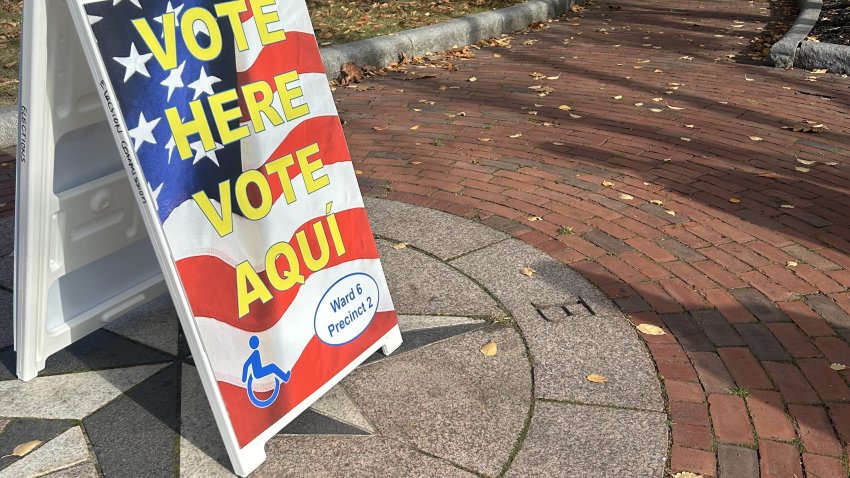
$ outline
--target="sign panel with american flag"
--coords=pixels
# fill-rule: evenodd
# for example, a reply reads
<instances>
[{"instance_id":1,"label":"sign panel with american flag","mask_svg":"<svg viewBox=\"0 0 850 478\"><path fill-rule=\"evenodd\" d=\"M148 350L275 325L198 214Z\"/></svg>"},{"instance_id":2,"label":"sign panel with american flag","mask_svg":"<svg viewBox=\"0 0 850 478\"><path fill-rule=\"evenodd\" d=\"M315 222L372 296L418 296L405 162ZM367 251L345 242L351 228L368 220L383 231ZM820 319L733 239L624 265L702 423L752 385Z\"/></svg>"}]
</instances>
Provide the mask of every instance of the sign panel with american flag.
<instances>
[{"instance_id":1,"label":"sign panel with american flag","mask_svg":"<svg viewBox=\"0 0 850 478\"><path fill-rule=\"evenodd\" d=\"M132 186L136 194L224 441L238 474L247 475L265 459L264 443L378 348L388 354L402 343L396 317L304 0L68 0Z\"/></svg>"}]
</instances>

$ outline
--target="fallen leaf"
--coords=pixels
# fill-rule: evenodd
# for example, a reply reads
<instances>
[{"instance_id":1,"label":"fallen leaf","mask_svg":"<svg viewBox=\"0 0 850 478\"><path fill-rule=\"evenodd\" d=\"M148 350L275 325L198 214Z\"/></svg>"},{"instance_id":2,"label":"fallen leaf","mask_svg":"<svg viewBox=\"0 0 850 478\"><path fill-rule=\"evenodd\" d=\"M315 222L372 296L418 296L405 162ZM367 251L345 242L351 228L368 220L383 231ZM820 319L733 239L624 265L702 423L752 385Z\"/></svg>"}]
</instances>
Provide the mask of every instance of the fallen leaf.
<instances>
[{"instance_id":1,"label":"fallen leaf","mask_svg":"<svg viewBox=\"0 0 850 478\"><path fill-rule=\"evenodd\" d=\"M615 183L614 183L610 181L604 180L602 183L603 187L614 187Z\"/></svg>"},{"instance_id":2,"label":"fallen leaf","mask_svg":"<svg viewBox=\"0 0 850 478\"><path fill-rule=\"evenodd\" d=\"M571 109L571 107L567 105L563 105L559 106L559 109L565 111L570 111Z\"/></svg>"},{"instance_id":3,"label":"fallen leaf","mask_svg":"<svg viewBox=\"0 0 850 478\"><path fill-rule=\"evenodd\" d=\"M663 98L659 97L655 97L657 98L652 98L652 101L655 102L659 102L663 101Z\"/></svg>"},{"instance_id":4,"label":"fallen leaf","mask_svg":"<svg viewBox=\"0 0 850 478\"><path fill-rule=\"evenodd\" d=\"M478 138L478 140L484 142L489 142L493 140L490 138Z\"/></svg>"},{"instance_id":5,"label":"fallen leaf","mask_svg":"<svg viewBox=\"0 0 850 478\"><path fill-rule=\"evenodd\" d=\"M827 73L828 69L814 69L816 70L812 70L811 73L816 74L823 74Z\"/></svg>"},{"instance_id":6,"label":"fallen leaf","mask_svg":"<svg viewBox=\"0 0 850 478\"><path fill-rule=\"evenodd\" d=\"M690 142L691 140L691 138L687 137L680 137L680 140L687 141L685 142Z\"/></svg>"},{"instance_id":7,"label":"fallen leaf","mask_svg":"<svg viewBox=\"0 0 850 478\"><path fill-rule=\"evenodd\" d=\"M795 206L791 204L781 204L780 207L782 208L789 209L793 209Z\"/></svg>"},{"instance_id":8,"label":"fallen leaf","mask_svg":"<svg viewBox=\"0 0 850 478\"><path fill-rule=\"evenodd\" d=\"M516 133L518 134L511 135L508 137L513 138L518 138L522 136L522 133Z\"/></svg>"},{"instance_id":9,"label":"fallen leaf","mask_svg":"<svg viewBox=\"0 0 850 478\"><path fill-rule=\"evenodd\" d=\"M542 217L538 216L529 216L531 217L527 217L527 220L531 222L541 221L542 219Z\"/></svg>"},{"instance_id":10,"label":"fallen leaf","mask_svg":"<svg viewBox=\"0 0 850 478\"><path fill-rule=\"evenodd\" d=\"M761 173L757 175L760 177L762 177L774 179L778 178L779 176L777 173L773 172L764 172L766 173Z\"/></svg>"},{"instance_id":11,"label":"fallen leaf","mask_svg":"<svg viewBox=\"0 0 850 478\"><path fill-rule=\"evenodd\" d=\"M622 95L617 95L612 97L614 98L612 99L618 100L622 99Z\"/></svg>"},{"instance_id":12,"label":"fallen leaf","mask_svg":"<svg viewBox=\"0 0 850 478\"><path fill-rule=\"evenodd\" d=\"M607 378L601 375L597 374L590 374L585 378L589 381L593 383L597 383L602 384L607 382Z\"/></svg>"},{"instance_id":13,"label":"fallen leaf","mask_svg":"<svg viewBox=\"0 0 850 478\"><path fill-rule=\"evenodd\" d=\"M695 125L693 124L685 124L684 126L687 128L691 128L691 129L695 127Z\"/></svg>"},{"instance_id":14,"label":"fallen leaf","mask_svg":"<svg viewBox=\"0 0 850 478\"><path fill-rule=\"evenodd\" d=\"M638 107L639 107L643 106L643 103L641 102L637 102L633 104Z\"/></svg>"},{"instance_id":15,"label":"fallen leaf","mask_svg":"<svg viewBox=\"0 0 850 478\"><path fill-rule=\"evenodd\" d=\"M665 104L669 109L674 110L682 110L685 108L683 107L676 107L669 105L665 100Z\"/></svg>"},{"instance_id":16,"label":"fallen leaf","mask_svg":"<svg viewBox=\"0 0 850 478\"><path fill-rule=\"evenodd\" d=\"M703 475L690 472L680 472L673 475L673 478L704 478L704 476Z\"/></svg>"},{"instance_id":17,"label":"fallen leaf","mask_svg":"<svg viewBox=\"0 0 850 478\"><path fill-rule=\"evenodd\" d=\"M838 363L832 363L830 366L831 369L836 371L840 371L844 370L848 368L846 365Z\"/></svg>"},{"instance_id":18,"label":"fallen leaf","mask_svg":"<svg viewBox=\"0 0 850 478\"><path fill-rule=\"evenodd\" d=\"M407 248L409 244L405 242L400 242L395 244L391 247L396 250L402 250Z\"/></svg>"},{"instance_id":19,"label":"fallen leaf","mask_svg":"<svg viewBox=\"0 0 850 478\"><path fill-rule=\"evenodd\" d=\"M754 79L750 78L746 75L745 76L745 80L748 81L755 81Z\"/></svg>"},{"instance_id":20,"label":"fallen leaf","mask_svg":"<svg viewBox=\"0 0 850 478\"><path fill-rule=\"evenodd\" d=\"M497 343L493 341L489 341L489 342L485 344L480 348L480 352L486 357L491 357L496 355L498 351Z\"/></svg>"},{"instance_id":21,"label":"fallen leaf","mask_svg":"<svg viewBox=\"0 0 850 478\"><path fill-rule=\"evenodd\" d=\"M763 141L763 138L756 136L751 136L748 138L754 141Z\"/></svg>"},{"instance_id":22,"label":"fallen leaf","mask_svg":"<svg viewBox=\"0 0 850 478\"><path fill-rule=\"evenodd\" d=\"M387 126L381 127L375 126L377 127L373 127L373 130L378 131L383 131L387 129L388 128Z\"/></svg>"},{"instance_id":23,"label":"fallen leaf","mask_svg":"<svg viewBox=\"0 0 850 478\"><path fill-rule=\"evenodd\" d=\"M737 204L741 202L742 201L738 198L737 198L734 197L729 199L729 202Z\"/></svg>"},{"instance_id":24,"label":"fallen leaf","mask_svg":"<svg viewBox=\"0 0 850 478\"><path fill-rule=\"evenodd\" d=\"M477 77L473 76L472 76L467 79L468 82L473 82L477 81Z\"/></svg>"},{"instance_id":25,"label":"fallen leaf","mask_svg":"<svg viewBox=\"0 0 850 478\"><path fill-rule=\"evenodd\" d=\"M798 265L799 264L795 261L787 261L786 264L787 267L797 267Z\"/></svg>"},{"instance_id":26,"label":"fallen leaf","mask_svg":"<svg viewBox=\"0 0 850 478\"><path fill-rule=\"evenodd\" d=\"M661 112L664 110L657 108L651 108L650 111L656 113Z\"/></svg>"},{"instance_id":27,"label":"fallen leaf","mask_svg":"<svg viewBox=\"0 0 850 478\"><path fill-rule=\"evenodd\" d=\"M839 164L838 162L834 161L830 161L830 162L823 163L828 166L835 166Z\"/></svg>"},{"instance_id":28,"label":"fallen leaf","mask_svg":"<svg viewBox=\"0 0 850 478\"><path fill-rule=\"evenodd\" d=\"M799 158L797 158L797 162L798 162L804 165L809 166L813 165L817 163L818 162L810 160L806 160Z\"/></svg>"},{"instance_id":29,"label":"fallen leaf","mask_svg":"<svg viewBox=\"0 0 850 478\"><path fill-rule=\"evenodd\" d=\"M645 323L637 326L636 329L643 334L655 336L666 335L666 332L661 328L657 326L650 324Z\"/></svg>"},{"instance_id":30,"label":"fallen leaf","mask_svg":"<svg viewBox=\"0 0 850 478\"><path fill-rule=\"evenodd\" d=\"M671 216L676 216L676 212L672 210L666 210L665 213Z\"/></svg>"},{"instance_id":31,"label":"fallen leaf","mask_svg":"<svg viewBox=\"0 0 850 478\"><path fill-rule=\"evenodd\" d=\"M627 200L633 200L634 198L633 196L625 193L620 193L622 194L619 194L620 199Z\"/></svg>"},{"instance_id":32,"label":"fallen leaf","mask_svg":"<svg viewBox=\"0 0 850 478\"><path fill-rule=\"evenodd\" d=\"M409 129L412 130L418 130L419 128L419 126L417 125L415 126L413 126Z\"/></svg>"},{"instance_id":33,"label":"fallen leaf","mask_svg":"<svg viewBox=\"0 0 850 478\"><path fill-rule=\"evenodd\" d=\"M802 167L803 166L798 166L794 169L800 172L806 173L810 171L810 168Z\"/></svg>"},{"instance_id":34,"label":"fallen leaf","mask_svg":"<svg viewBox=\"0 0 850 478\"><path fill-rule=\"evenodd\" d=\"M363 173L363 171L361 170L355 170L355 174L358 175L362 175Z\"/></svg>"},{"instance_id":35,"label":"fallen leaf","mask_svg":"<svg viewBox=\"0 0 850 478\"><path fill-rule=\"evenodd\" d=\"M423 163L420 161L412 161L408 164L417 165L418 165Z\"/></svg>"},{"instance_id":36,"label":"fallen leaf","mask_svg":"<svg viewBox=\"0 0 850 478\"><path fill-rule=\"evenodd\" d=\"M533 276L536 272L537 271L527 266L520 269L520 273L528 277L533 277Z\"/></svg>"},{"instance_id":37,"label":"fallen leaf","mask_svg":"<svg viewBox=\"0 0 850 478\"><path fill-rule=\"evenodd\" d=\"M11 454L6 456L19 457L23 457L30 453L41 445L43 442L39 440L34 440L17 445L14 449Z\"/></svg>"}]
</instances>

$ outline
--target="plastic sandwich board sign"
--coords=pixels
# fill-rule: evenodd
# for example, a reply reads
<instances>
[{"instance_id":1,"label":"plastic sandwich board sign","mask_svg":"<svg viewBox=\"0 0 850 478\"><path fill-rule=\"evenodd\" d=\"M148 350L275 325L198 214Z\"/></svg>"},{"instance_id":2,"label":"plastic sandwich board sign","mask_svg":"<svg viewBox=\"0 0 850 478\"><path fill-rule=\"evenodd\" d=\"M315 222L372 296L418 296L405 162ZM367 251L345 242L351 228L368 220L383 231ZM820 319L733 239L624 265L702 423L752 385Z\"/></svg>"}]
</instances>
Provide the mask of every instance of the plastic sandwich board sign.
<instances>
[{"instance_id":1,"label":"plastic sandwich board sign","mask_svg":"<svg viewBox=\"0 0 850 478\"><path fill-rule=\"evenodd\" d=\"M235 471L246 476L265 459L264 442L380 347L389 353L402 343L396 317L304 0L187 0L179 4L165 0L68 0L112 133L188 341Z\"/></svg>"}]
</instances>

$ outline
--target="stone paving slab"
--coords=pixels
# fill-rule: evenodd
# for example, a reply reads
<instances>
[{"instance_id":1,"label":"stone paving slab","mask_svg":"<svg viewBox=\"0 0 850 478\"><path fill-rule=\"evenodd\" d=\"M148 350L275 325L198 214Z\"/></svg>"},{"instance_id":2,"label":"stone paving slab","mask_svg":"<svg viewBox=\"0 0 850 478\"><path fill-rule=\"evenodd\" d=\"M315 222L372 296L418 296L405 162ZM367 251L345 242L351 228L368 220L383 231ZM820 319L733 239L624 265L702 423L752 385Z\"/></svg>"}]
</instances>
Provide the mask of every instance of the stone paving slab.
<instances>
[{"instance_id":1,"label":"stone paving slab","mask_svg":"<svg viewBox=\"0 0 850 478\"><path fill-rule=\"evenodd\" d=\"M538 402L525 445L506 477L547 477L557 475L559 469L568 476L601 478L642 477L663 477L665 469L667 438L664 413L589 406L564 403Z\"/></svg>"},{"instance_id":2,"label":"stone paving slab","mask_svg":"<svg viewBox=\"0 0 850 478\"><path fill-rule=\"evenodd\" d=\"M398 208L383 201L383 207L369 212L377 225L401 210L410 224L420 224L425 238L429 230L461 231L460 235L445 234L442 244L416 241L416 236L384 236L378 241L405 342L390 358L377 353L283 430L267 444L268 459L253 476L400 476L498 476L528 444L525 430L534 409L542 404L531 385L562 377L557 392L600 405L596 408L608 410L612 393L634 393L620 388L626 379L608 366L608 356L616 356L628 375L654 378L653 369L627 321L599 291L560 264L522 244L464 219L412 206ZM51 459L39 461L38 472L67 476L175 476L231 477L230 465L199 378L181 338L173 306L166 296L152 301L49 358L42 374L26 384L14 378L14 352L8 346L0 351L0 446L10 448L37 435L47 443L24 459L8 458L0 463L0 475L28 473L39 450L51 451ZM550 301L564 297L581 297L584 302L546 311L564 323L548 323L529 305L531 300ZM471 271L488 271L479 261L500 264L502 280L474 280L459 264ZM560 331L560 346L540 347L543 340L535 320ZM528 259L540 272L535 280L506 273ZM612 381L590 386L577 369L605 373ZM492 339L500 349L494 357L484 357L479 348ZM665 425L646 422L644 433L666 434ZM588 307L605 317L584 318L579 307ZM411 238L409 248L393 249L393 244ZM667 446L657 445L653 452L664 456ZM440 259L437 253L460 259L450 262ZM608 340L618 341L616 349L605 348Z\"/></svg>"},{"instance_id":3,"label":"stone paving slab","mask_svg":"<svg viewBox=\"0 0 850 478\"><path fill-rule=\"evenodd\" d=\"M597 289L573 271L536 250L515 240L509 240L480 250L451 262L490 290L508 309L523 331L535 362L535 397L630 407L659 411L664 409L659 383L648 354L633 328L612 303ZM590 374L600 374L609 379L602 385L589 382L585 377ZM531 278L519 272L526 266L538 271Z\"/></svg>"}]
</instances>

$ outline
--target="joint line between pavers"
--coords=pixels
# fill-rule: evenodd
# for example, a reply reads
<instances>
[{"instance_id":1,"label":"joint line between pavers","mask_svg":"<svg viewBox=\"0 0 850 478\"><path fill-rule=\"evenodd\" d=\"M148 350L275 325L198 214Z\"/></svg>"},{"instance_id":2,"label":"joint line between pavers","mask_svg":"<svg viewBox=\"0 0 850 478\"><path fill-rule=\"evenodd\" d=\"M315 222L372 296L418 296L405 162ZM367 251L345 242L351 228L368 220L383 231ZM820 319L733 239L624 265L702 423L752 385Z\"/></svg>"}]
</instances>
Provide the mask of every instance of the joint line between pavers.
<instances>
[{"instance_id":1,"label":"joint line between pavers","mask_svg":"<svg viewBox=\"0 0 850 478\"><path fill-rule=\"evenodd\" d=\"M632 407L586 402L574 400L568 400L554 399L542 397L535 397L535 400L550 403L575 405L614 409L632 411L647 412L664 415L665 417L669 414L664 410L654 410L637 407Z\"/></svg>"}]
</instances>

